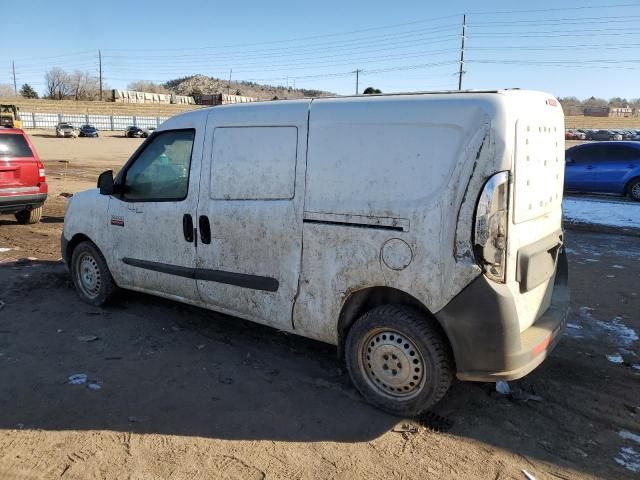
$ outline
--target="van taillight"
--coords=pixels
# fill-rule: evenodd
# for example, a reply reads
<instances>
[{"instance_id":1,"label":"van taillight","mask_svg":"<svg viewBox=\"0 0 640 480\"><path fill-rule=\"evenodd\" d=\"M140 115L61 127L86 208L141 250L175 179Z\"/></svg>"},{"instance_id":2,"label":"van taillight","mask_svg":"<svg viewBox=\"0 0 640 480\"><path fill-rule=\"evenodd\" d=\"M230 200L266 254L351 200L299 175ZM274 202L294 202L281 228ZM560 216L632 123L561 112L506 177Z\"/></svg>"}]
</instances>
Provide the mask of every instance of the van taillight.
<instances>
[{"instance_id":1,"label":"van taillight","mask_svg":"<svg viewBox=\"0 0 640 480\"><path fill-rule=\"evenodd\" d=\"M505 283L505 272L507 237L508 213L508 200L509 172L500 172L493 175L485 184L477 204L474 238L474 248L477 260L483 268L486 276L495 281Z\"/></svg>"}]
</instances>

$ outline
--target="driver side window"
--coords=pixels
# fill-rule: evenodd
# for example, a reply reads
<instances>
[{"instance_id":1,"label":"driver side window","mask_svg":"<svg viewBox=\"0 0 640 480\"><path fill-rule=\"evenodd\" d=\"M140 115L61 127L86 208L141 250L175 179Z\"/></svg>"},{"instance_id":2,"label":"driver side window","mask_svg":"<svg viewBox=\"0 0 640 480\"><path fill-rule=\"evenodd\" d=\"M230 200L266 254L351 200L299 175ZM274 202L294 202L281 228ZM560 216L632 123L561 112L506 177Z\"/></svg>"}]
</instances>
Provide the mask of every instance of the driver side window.
<instances>
[{"instance_id":1,"label":"driver side window","mask_svg":"<svg viewBox=\"0 0 640 480\"><path fill-rule=\"evenodd\" d=\"M123 193L125 199L132 201L177 201L186 199L188 191L190 164L195 132L194 130L176 130L159 133L151 141L128 168L125 174L123 184L124 188Z\"/></svg>"}]
</instances>

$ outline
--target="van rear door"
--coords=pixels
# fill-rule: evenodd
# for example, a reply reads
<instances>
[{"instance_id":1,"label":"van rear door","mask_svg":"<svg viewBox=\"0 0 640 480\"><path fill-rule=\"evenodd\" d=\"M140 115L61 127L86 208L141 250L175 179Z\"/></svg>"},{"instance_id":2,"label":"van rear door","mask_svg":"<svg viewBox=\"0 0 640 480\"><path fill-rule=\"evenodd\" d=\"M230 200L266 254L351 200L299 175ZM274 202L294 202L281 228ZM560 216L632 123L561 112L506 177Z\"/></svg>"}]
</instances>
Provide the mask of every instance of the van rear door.
<instances>
[{"instance_id":1,"label":"van rear door","mask_svg":"<svg viewBox=\"0 0 640 480\"><path fill-rule=\"evenodd\" d=\"M292 308L298 288L302 247L302 217L306 160L307 125L309 101L213 108L209 113L197 215L198 241L196 275L198 291L202 300L218 310L284 330L291 330Z\"/></svg>"},{"instance_id":2,"label":"van rear door","mask_svg":"<svg viewBox=\"0 0 640 480\"><path fill-rule=\"evenodd\" d=\"M564 116L557 100L541 92L509 92L512 97L511 111L516 115L512 189L510 202L512 206L508 231L506 284L514 294L521 332L532 325L547 309L550 303L556 263L563 239L562 230L562 206L565 163L564 140Z\"/></svg>"}]
</instances>

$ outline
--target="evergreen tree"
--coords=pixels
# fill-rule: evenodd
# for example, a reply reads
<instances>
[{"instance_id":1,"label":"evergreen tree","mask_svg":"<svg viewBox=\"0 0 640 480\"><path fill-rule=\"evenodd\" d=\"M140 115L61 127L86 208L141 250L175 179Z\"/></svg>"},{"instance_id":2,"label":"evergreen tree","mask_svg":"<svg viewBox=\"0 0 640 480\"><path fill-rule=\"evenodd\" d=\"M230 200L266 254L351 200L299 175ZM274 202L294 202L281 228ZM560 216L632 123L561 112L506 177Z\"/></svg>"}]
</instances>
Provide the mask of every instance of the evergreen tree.
<instances>
[{"instance_id":1,"label":"evergreen tree","mask_svg":"<svg viewBox=\"0 0 640 480\"><path fill-rule=\"evenodd\" d=\"M20 95L25 98L31 99L35 99L39 98L38 94L29 84L25 83L26 84L23 84L20 90Z\"/></svg>"}]
</instances>

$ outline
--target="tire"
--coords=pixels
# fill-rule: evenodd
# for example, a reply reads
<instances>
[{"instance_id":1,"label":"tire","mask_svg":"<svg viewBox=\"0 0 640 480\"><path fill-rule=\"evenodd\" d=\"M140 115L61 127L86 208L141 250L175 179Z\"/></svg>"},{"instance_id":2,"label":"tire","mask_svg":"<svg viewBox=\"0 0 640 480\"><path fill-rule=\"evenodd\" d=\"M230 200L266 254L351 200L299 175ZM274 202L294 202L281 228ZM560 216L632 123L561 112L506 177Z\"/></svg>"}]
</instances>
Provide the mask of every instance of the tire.
<instances>
[{"instance_id":1,"label":"tire","mask_svg":"<svg viewBox=\"0 0 640 480\"><path fill-rule=\"evenodd\" d=\"M639 179L635 179L630 182L627 188L627 192L630 198L636 201L640 201L640 177Z\"/></svg>"},{"instance_id":2,"label":"tire","mask_svg":"<svg viewBox=\"0 0 640 480\"><path fill-rule=\"evenodd\" d=\"M73 251L71 259L71 274L74 285L79 296L83 301L91 305L98 306L103 306L112 298L117 289L104 258L98 248L92 243L87 240L78 244Z\"/></svg>"},{"instance_id":3,"label":"tire","mask_svg":"<svg viewBox=\"0 0 640 480\"><path fill-rule=\"evenodd\" d=\"M446 394L453 380L454 364L448 343L439 329L432 324L428 318L416 309L398 305L384 305L370 310L358 319L348 333L345 344L345 361L351 380L366 400L385 412L395 415L412 417L433 406Z\"/></svg>"},{"instance_id":4,"label":"tire","mask_svg":"<svg viewBox=\"0 0 640 480\"><path fill-rule=\"evenodd\" d=\"M28 210L23 210L15 213L15 217L18 223L23 225L30 224L34 224L38 223L41 219L42 213L42 206Z\"/></svg>"}]
</instances>

